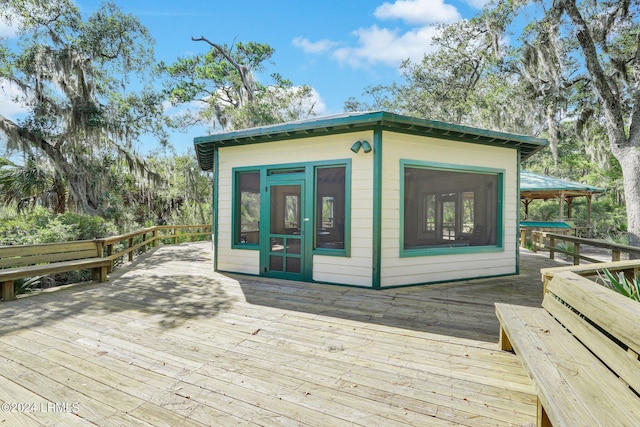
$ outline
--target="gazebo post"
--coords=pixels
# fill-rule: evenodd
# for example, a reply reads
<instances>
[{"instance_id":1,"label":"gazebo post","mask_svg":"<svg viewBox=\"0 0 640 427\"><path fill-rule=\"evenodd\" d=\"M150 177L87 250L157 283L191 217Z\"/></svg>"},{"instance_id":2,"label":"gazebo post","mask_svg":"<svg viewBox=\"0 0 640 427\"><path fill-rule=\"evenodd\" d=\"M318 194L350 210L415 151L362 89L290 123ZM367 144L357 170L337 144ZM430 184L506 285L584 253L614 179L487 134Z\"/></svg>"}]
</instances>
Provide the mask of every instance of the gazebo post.
<instances>
[{"instance_id":1,"label":"gazebo post","mask_svg":"<svg viewBox=\"0 0 640 427\"><path fill-rule=\"evenodd\" d=\"M524 219L528 219L529 215L529 206L532 201L531 199L526 199L526 198L522 200L522 201L525 207L525 212Z\"/></svg>"},{"instance_id":2,"label":"gazebo post","mask_svg":"<svg viewBox=\"0 0 640 427\"><path fill-rule=\"evenodd\" d=\"M590 193L586 195L587 199L587 218L586 218L588 238L591 238L591 219L592 197L593 193Z\"/></svg>"},{"instance_id":3,"label":"gazebo post","mask_svg":"<svg viewBox=\"0 0 640 427\"><path fill-rule=\"evenodd\" d=\"M564 192L561 191L559 194L559 221L563 221L564 219L564 208L565 196Z\"/></svg>"}]
</instances>

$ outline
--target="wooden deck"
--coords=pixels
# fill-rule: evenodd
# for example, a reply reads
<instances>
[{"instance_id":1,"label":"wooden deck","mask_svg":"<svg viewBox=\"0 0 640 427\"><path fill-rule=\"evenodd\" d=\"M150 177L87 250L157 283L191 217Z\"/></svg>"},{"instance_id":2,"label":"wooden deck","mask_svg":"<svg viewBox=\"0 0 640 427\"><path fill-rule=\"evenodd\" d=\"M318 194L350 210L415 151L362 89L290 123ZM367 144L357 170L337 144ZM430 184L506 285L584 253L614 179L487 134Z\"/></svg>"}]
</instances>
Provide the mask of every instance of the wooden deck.
<instances>
[{"instance_id":1,"label":"wooden deck","mask_svg":"<svg viewBox=\"0 0 640 427\"><path fill-rule=\"evenodd\" d=\"M520 276L378 291L316 284L278 281L242 276L224 276L211 272L211 242L160 247L113 274L107 283L77 285L0 304L0 425L84 425L223 426L235 424L344 426L534 425L536 407L532 388L516 356L498 350L497 339L499 325L494 312L494 301L539 305L543 294L539 268L556 265L543 256L522 251Z\"/></svg>"}]
</instances>

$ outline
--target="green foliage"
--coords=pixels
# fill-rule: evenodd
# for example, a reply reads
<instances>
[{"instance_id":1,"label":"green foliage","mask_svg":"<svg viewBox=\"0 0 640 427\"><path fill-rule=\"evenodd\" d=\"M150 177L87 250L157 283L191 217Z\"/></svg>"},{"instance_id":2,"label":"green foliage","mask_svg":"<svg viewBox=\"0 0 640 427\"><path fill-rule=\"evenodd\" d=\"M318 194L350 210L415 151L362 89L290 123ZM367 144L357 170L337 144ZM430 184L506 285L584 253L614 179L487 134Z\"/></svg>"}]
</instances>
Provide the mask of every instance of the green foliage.
<instances>
[{"instance_id":1,"label":"green foliage","mask_svg":"<svg viewBox=\"0 0 640 427\"><path fill-rule=\"evenodd\" d=\"M615 274L604 268L604 277L599 274L601 280L604 285L626 297L636 301L640 301L640 280L637 275L629 279L624 272L619 272Z\"/></svg>"},{"instance_id":2,"label":"green foliage","mask_svg":"<svg viewBox=\"0 0 640 427\"><path fill-rule=\"evenodd\" d=\"M197 123L213 126L219 126L226 130L258 126L305 118L314 114L313 90L307 86L293 86L292 82L275 73L271 75L272 82L266 84L256 80L255 74L263 69L274 53L274 49L266 44L251 42L246 43L238 42L232 45L221 45L201 38L193 40L207 42L211 48L207 53L180 58L172 64L159 63L158 70L169 79L164 86L168 97L174 105L182 105L195 101L203 107L197 111L186 111L172 122L174 127L187 128Z\"/></svg>"},{"instance_id":3,"label":"green foliage","mask_svg":"<svg viewBox=\"0 0 640 427\"><path fill-rule=\"evenodd\" d=\"M83 240L105 237L118 234L116 227L111 223L99 217L69 212L57 215L42 207L38 206L25 214L18 214L5 210L0 213L0 245L38 244L43 243Z\"/></svg>"},{"instance_id":4,"label":"green foliage","mask_svg":"<svg viewBox=\"0 0 640 427\"><path fill-rule=\"evenodd\" d=\"M20 40L16 43L0 39L0 71L9 82L22 89L16 99L29 109L23 118L14 121L4 117L0 121L0 130L7 137L9 149L23 153L25 158L37 158L39 166L45 165L54 179L59 205L58 212L63 212L70 200L85 213L102 214L101 194L110 188L108 169L100 168L101 158L116 155L127 159L128 166L138 174L144 173L153 180L159 180L132 152L132 142L143 133L152 132L163 143L166 139L161 95L152 91L153 40L147 30L135 16L123 13L114 3L104 1L94 14L84 19L73 1L7 0L0 3L0 20L14 24L20 28ZM132 90L130 80L143 87L142 91ZM67 188L70 197L59 190Z\"/></svg>"},{"instance_id":5,"label":"green foliage","mask_svg":"<svg viewBox=\"0 0 640 427\"><path fill-rule=\"evenodd\" d=\"M17 295L24 294L32 292L35 288L40 287L43 276L34 276L36 277L24 278L14 280L14 294Z\"/></svg>"}]
</instances>

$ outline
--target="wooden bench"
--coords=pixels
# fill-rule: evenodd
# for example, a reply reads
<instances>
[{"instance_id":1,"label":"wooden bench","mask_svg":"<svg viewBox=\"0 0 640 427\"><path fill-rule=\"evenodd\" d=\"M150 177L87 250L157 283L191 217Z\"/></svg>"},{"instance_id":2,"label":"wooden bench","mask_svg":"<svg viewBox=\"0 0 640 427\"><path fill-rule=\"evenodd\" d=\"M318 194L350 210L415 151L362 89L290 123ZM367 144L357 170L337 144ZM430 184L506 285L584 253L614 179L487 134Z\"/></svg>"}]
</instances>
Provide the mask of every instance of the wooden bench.
<instances>
[{"instance_id":1,"label":"wooden bench","mask_svg":"<svg viewBox=\"0 0 640 427\"><path fill-rule=\"evenodd\" d=\"M45 244L31 245L0 246L0 288L2 299L6 301L15 299L14 288L14 283L16 279L91 268L93 280L103 282L107 280L107 270L111 262L108 258L103 258L103 242L91 240L92 241L81 241Z\"/></svg>"},{"instance_id":2,"label":"wooden bench","mask_svg":"<svg viewBox=\"0 0 640 427\"><path fill-rule=\"evenodd\" d=\"M544 268L540 270L542 277L543 285L546 293L546 286L556 273L566 271L570 271L581 276L591 276L604 275L603 271L606 269L613 273L616 272L624 272L626 275L631 277L636 276L640 273L640 260L629 260L610 262L601 262L589 264L583 264L577 266L573 265L561 267L556 267Z\"/></svg>"},{"instance_id":3,"label":"wooden bench","mask_svg":"<svg viewBox=\"0 0 640 427\"><path fill-rule=\"evenodd\" d=\"M554 273L548 284L541 308L496 303L496 313L501 325L499 341L503 350L516 351L538 395L537 426L640 426L640 362L637 357L640 352L640 303L627 298L572 272L561 271Z\"/></svg>"}]
</instances>

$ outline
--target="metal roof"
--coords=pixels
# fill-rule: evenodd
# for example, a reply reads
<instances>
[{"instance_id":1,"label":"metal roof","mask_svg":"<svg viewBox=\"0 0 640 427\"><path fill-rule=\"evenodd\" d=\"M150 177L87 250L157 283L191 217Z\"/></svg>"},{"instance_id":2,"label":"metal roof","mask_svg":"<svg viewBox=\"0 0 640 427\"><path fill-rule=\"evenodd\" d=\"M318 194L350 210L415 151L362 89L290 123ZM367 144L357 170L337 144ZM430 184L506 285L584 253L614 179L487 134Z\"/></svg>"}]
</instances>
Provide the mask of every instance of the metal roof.
<instances>
[{"instance_id":1,"label":"metal roof","mask_svg":"<svg viewBox=\"0 0 640 427\"><path fill-rule=\"evenodd\" d=\"M584 195L605 192L606 190L602 188L543 175L538 174L526 171L520 171L520 189L521 197L526 198L551 198L562 192L566 195Z\"/></svg>"},{"instance_id":2,"label":"metal roof","mask_svg":"<svg viewBox=\"0 0 640 427\"><path fill-rule=\"evenodd\" d=\"M214 162L213 157L216 147L253 144L359 131L379 128L392 131L487 145L519 148L522 161L549 144L545 139L487 130L406 116L382 111L376 112L360 112L346 113L247 129L194 138L194 144L199 165L205 171L213 169Z\"/></svg>"}]
</instances>

